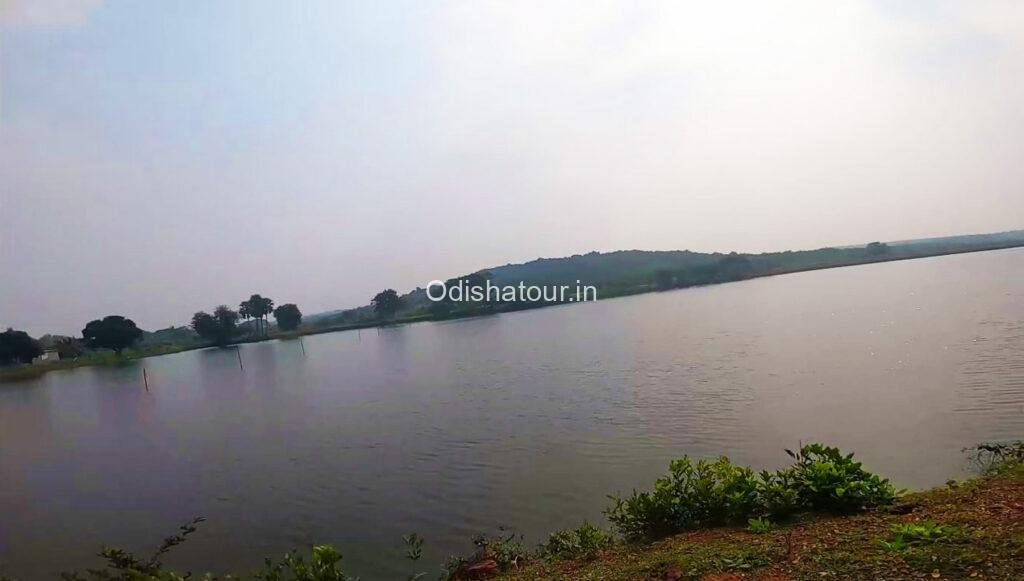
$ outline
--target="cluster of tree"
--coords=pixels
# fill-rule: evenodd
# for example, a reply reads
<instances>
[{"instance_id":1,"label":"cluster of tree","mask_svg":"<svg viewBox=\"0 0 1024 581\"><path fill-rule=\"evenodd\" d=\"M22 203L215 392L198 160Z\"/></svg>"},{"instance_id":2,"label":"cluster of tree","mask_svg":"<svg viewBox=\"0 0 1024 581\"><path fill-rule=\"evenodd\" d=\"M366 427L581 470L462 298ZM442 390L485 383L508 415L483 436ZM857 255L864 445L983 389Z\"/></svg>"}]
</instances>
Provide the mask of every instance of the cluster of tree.
<instances>
[{"instance_id":1,"label":"cluster of tree","mask_svg":"<svg viewBox=\"0 0 1024 581\"><path fill-rule=\"evenodd\" d=\"M739 254L734 252L724 255L719 254L715 261L677 269L659 269L654 272L650 282L659 290L698 285L727 282L779 273L848 265L887 259L896 255L895 250L886 243L873 242L861 247L827 248L805 251L792 251L757 254Z\"/></svg>"},{"instance_id":2,"label":"cluster of tree","mask_svg":"<svg viewBox=\"0 0 1024 581\"><path fill-rule=\"evenodd\" d=\"M84 354L85 349L83 343L79 340L73 337L47 334L39 338L38 342L44 350L54 350L58 353L60 360L70 359L74 359Z\"/></svg>"},{"instance_id":3,"label":"cluster of tree","mask_svg":"<svg viewBox=\"0 0 1024 581\"><path fill-rule=\"evenodd\" d=\"M87 345L93 349L110 349L120 356L125 348L129 347L142 338L143 333L132 320L118 315L111 315L98 320L90 321L82 331L82 336Z\"/></svg>"},{"instance_id":4,"label":"cluster of tree","mask_svg":"<svg viewBox=\"0 0 1024 581\"><path fill-rule=\"evenodd\" d=\"M238 313L243 319L247 320L251 318L255 321L256 327L256 334L261 337L265 337L267 332L266 325L266 317L273 312L273 300L269 298L265 298L258 294L253 294L249 299L240 303Z\"/></svg>"},{"instance_id":5,"label":"cluster of tree","mask_svg":"<svg viewBox=\"0 0 1024 581\"><path fill-rule=\"evenodd\" d=\"M89 349L110 349L119 355L142 338L143 333L132 320L116 314L88 322L82 332L82 341L69 337L54 335L46 335L39 340L32 339L26 332L9 328L0 335L0 365L8 365L16 363L30 363L44 352L43 348L56 350L61 359L74 359L84 354L83 342Z\"/></svg>"},{"instance_id":6,"label":"cluster of tree","mask_svg":"<svg viewBox=\"0 0 1024 581\"><path fill-rule=\"evenodd\" d=\"M33 359L41 355L43 351L38 342L30 337L25 331L16 330L9 328L0 334L0 365L9 365L17 363L31 363Z\"/></svg>"},{"instance_id":7,"label":"cluster of tree","mask_svg":"<svg viewBox=\"0 0 1024 581\"><path fill-rule=\"evenodd\" d=\"M302 320L302 314L298 307L293 303L287 303L277 307L273 312L278 328L284 331L292 331L298 328Z\"/></svg>"},{"instance_id":8,"label":"cluster of tree","mask_svg":"<svg viewBox=\"0 0 1024 581\"><path fill-rule=\"evenodd\" d=\"M112 315L89 322L82 331L82 340L58 335L47 335L37 341L24 332L10 328L0 334L0 365L25 364L30 363L44 352L43 348L56 350L61 359L77 358L84 353L84 347L94 350L109 349L119 355L142 339L144 334L131 319L118 315ZM253 294L250 299L241 303L241 313L256 320L257 334L263 337L267 336L267 315L273 313L280 329L288 331L297 329L302 319L302 313L294 303L285 304L273 309L273 300ZM212 315L205 312L195 312L190 324L191 329L202 338L220 345L225 345L236 336L240 314L225 305L216 307Z\"/></svg>"},{"instance_id":9,"label":"cluster of tree","mask_svg":"<svg viewBox=\"0 0 1024 581\"><path fill-rule=\"evenodd\" d=\"M383 319L392 318L403 307L403 300L394 289L387 289L375 295L371 300L371 304L376 314Z\"/></svg>"},{"instance_id":10,"label":"cluster of tree","mask_svg":"<svg viewBox=\"0 0 1024 581\"><path fill-rule=\"evenodd\" d=\"M289 303L273 308L273 300L254 293L248 300L240 303L239 310L235 311L224 305L217 306L212 315L202 311L194 314L190 326L199 336L223 347L238 334L238 318L253 319L257 337L266 337L268 333L268 315L273 314L280 330L289 331L297 329L302 319L302 313L294 303Z\"/></svg>"},{"instance_id":11,"label":"cluster of tree","mask_svg":"<svg viewBox=\"0 0 1024 581\"><path fill-rule=\"evenodd\" d=\"M214 309L213 315L202 311L194 313L191 323L191 327L201 337L222 346L226 345L236 334L236 326L240 314L223 304Z\"/></svg>"}]
</instances>

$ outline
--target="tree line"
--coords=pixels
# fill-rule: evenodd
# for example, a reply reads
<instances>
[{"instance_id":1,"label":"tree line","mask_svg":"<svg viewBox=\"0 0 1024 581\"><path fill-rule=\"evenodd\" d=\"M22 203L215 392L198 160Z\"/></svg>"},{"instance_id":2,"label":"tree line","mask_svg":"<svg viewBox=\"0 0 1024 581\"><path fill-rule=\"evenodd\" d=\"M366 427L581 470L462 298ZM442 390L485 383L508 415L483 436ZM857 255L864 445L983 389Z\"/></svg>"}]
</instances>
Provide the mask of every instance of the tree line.
<instances>
[{"instance_id":1,"label":"tree line","mask_svg":"<svg viewBox=\"0 0 1024 581\"><path fill-rule=\"evenodd\" d=\"M250 325L256 338L267 338L269 334L269 316L273 315L278 329L286 332L298 330L303 316L297 304L287 303L275 307L272 298L254 294L241 302L236 310L224 305L216 306L212 312L198 311L192 317L189 326L199 337L217 346L225 346L242 334L242 325ZM71 337L49 336L46 347L56 349L62 359L77 357L84 353L84 348L112 350L118 356L141 340L144 334L134 321L121 315L111 315L88 322L82 330L81 340ZM24 331L9 328L0 334L0 366L30 363L45 352L41 340L34 339ZM405 305L404 300L394 289L385 289L371 298L371 306L380 320L393 319Z\"/></svg>"},{"instance_id":2,"label":"tree line","mask_svg":"<svg viewBox=\"0 0 1024 581\"><path fill-rule=\"evenodd\" d=\"M268 337L268 316L272 313L281 331L293 331L299 328L302 318L302 313L294 303L287 303L274 308L274 300L254 293L249 299L241 302L237 311L230 308L226 305L218 305L211 314L201 310L193 315L190 326L201 337L223 347L238 334L238 319L252 320L256 336L262 338Z\"/></svg>"},{"instance_id":3,"label":"tree line","mask_svg":"<svg viewBox=\"0 0 1024 581\"><path fill-rule=\"evenodd\" d=\"M295 303L287 303L274 308L274 300L255 294L240 303L237 312L224 305L217 306L211 314L201 311L194 314L190 326L199 337L220 346L225 345L240 334L238 319L251 320L256 337L268 338L269 315L273 315L280 331L292 331L297 330L302 320L302 313ZM111 315L88 322L82 330L81 339L57 336L47 336L46 347L56 350L62 359L77 357L83 354L85 348L96 350L112 350L118 356L141 340L144 334L134 321L121 315ZM30 363L45 352L43 341L34 339L25 331L9 328L0 334L0 366Z\"/></svg>"}]
</instances>

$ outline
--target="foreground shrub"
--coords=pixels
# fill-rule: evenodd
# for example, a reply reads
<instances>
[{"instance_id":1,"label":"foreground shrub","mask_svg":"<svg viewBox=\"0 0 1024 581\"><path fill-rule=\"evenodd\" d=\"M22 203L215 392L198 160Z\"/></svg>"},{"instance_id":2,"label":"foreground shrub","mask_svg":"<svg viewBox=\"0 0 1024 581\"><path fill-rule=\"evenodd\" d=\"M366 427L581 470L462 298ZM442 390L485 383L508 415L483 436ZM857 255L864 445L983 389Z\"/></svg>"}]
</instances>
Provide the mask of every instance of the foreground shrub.
<instances>
[{"instance_id":1,"label":"foreground shrub","mask_svg":"<svg viewBox=\"0 0 1024 581\"><path fill-rule=\"evenodd\" d=\"M635 492L626 497L611 497L613 504L605 513L610 522L628 539L662 536L696 528L746 523L753 518L783 519L797 512L812 511L846 513L891 503L898 494L888 481L864 470L851 454L843 455L838 449L810 443L795 453L787 451L795 460L792 466L774 473L765 471L756 476L749 468L734 466L725 456L713 461L684 458L671 462L668 474L656 480L653 491Z\"/></svg>"},{"instance_id":2,"label":"foreground shrub","mask_svg":"<svg viewBox=\"0 0 1024 581\"><path fill-rule=\"evenodd\" d=\"M787 450L788 454L795 459L795 464L786 471L797 492L799 507L812 511L843 513L855 512L866 508L891 504L896 496L896 491L888 480L864 470L861 463L853 461L853 453L844 455L836 448L812 443L801 448L797 453Z\"/></svg>"},{"instance_id":3,"label":"foreground shrub","mask_svg":"<svg viewBox=\"0 0 1024 581\"><path fill-rule=\"evenodd\" d=\"M160 560L172 548L186 541L204 519L200 517L180 527L178 534L166 538L154 554L145 560L122 549L105 547L99 554L107 564L106 568L62 573L60 577L66 581L183 581L194 578L191 573L166 570ZM351 577L345 575L341 569L341 554L331 545L313 546L308 563L297 551L288 552L279 563L269 558L265 560L264 568L253 573L251 578L263 581L354 581ZM201 578L210 581L220 580L227 581L241 578L230 575L219 577L207 574Z\"/></svg>"},{"instance_id":4,"label":"foreground shrub","mask_svg":"<svg viewBox=\"0 0 1024 581\"><path fill-rule=\"evenodd\" d=\"M611 546L614 541L612 535L604 530L589 523L585 522L575 529L562 530L551 533L547 542L540 546L540 554L544 557L550 559L554 558L589 559L595 557L598 552Z\"/></svg>"},{"instance_id":5,"label":"foreground shrub","mask_svg":"<svg viewBox=\"0 0 1024 581\"><path fill-rule=\"evenodd\" d=\"M327 545L312 546L311 557L308 564L297 550L287 553L281 562L275 564L269 557L265 562L265 568L255 573L253 578L264 581L354 581L354 578L347 576L341 569L341 555L333 546Z\"/></svg>"},{"instance_id":6,"label":"foreground shrub","mask_svg":"<svg viewBox=\"0 0 1024 581\"><path fill-rule=\"evenodd\" d=\"M471 539L476 549L470 556L450 556L443 565L442 578L450 580L460 580L483 579L500 572L517 568L529 559L529 551L523 546L523 537L511 531L506 534L504 530L500 530L498 535L481 534Z\"/></svg>"},{"instance_id":7,"label":"foreground shrub","mask_svg":"<svg viewBox=\"0 0 1024 581\"><path fill-rule=\"evenodd\" d=\"M670 462L669 473L657 480L652 492L635 492L627 498L611 497L614 505L605 512L609 520L627 538L667 535L682 530L720 525L746 519L757 509L757 479L749 468L734 466L725 456L712 461L702 459L695 461L684 457Z\"/></svg>"}]
</instances>

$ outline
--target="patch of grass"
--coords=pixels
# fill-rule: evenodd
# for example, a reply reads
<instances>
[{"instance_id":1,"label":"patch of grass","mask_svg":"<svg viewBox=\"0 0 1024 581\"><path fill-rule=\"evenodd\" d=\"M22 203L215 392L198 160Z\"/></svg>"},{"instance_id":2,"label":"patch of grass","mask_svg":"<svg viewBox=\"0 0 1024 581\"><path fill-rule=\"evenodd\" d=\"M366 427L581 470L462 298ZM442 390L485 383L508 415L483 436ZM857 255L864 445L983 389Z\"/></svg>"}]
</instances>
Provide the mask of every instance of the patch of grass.
<instances>
[{"instance_id":1,"label":"patch of grass","mask_svg":"<svg viewBox=\"0 0 1024 581\"><path fill-rule=\"evenodd\" d=\"M809 514L789 524L774 525L770 530L755 535L738 527L686 532L649 544L620 544L601 552L597 559L531 563L522 569L505 573L502 578L584 580L769 579L983 579L1024 580L1024 464L1011 453L992 465L984 476L959 482L956 487L944 487L899 497L891 507L849 515Z\"/></svg>"},{"instance_id":2,"label":"patch of grass","mask_svg":"<svg viewBox=\"0 0 1024 581\"><path fill-rule=\"evenodd\" d=\"M772 527L772 523L768 519L754 518L748 519L748 531L756 533L766 533L771 531Z\"/></svg>"},{"instance_id":3,"label":"patch of grass","mask_svg":"<svg viewBox=\"0 0 1024 581\"><path fill-rule=\"evenodd\" d=\"M611 546L614 542L612 535L608 532L587 522L574 529L561 530L550 534L547 542L540 546L539 554L545 558L550 559L572 558L577 559L587 559L595 557L598 552Z\"/></svg>"}]
</instances>

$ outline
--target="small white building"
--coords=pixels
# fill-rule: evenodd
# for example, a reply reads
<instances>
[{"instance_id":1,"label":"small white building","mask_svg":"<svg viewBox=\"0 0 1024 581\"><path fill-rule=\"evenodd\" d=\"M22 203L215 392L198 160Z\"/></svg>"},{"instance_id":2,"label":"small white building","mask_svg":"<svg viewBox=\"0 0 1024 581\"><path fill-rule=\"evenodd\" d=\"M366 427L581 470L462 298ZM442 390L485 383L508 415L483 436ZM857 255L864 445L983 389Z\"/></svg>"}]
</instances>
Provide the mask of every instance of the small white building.
<instances>
[{"instance_id":1,"label":"small white building","mask_svg":"<svg viewBox=\"0 0 1024 581\"><path fill-rule=\"evenodd\" d=\"M37 364L46 363L60 360L59 352L55 349L49 349L44 351L41 355L33 359L32 363Z\"/></svg>"}]
</instances>

